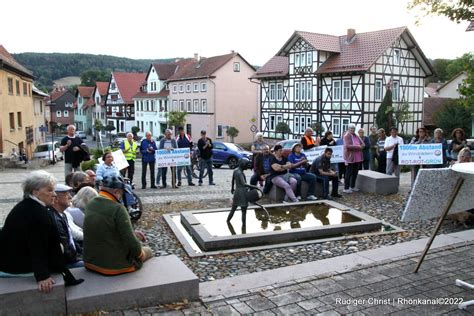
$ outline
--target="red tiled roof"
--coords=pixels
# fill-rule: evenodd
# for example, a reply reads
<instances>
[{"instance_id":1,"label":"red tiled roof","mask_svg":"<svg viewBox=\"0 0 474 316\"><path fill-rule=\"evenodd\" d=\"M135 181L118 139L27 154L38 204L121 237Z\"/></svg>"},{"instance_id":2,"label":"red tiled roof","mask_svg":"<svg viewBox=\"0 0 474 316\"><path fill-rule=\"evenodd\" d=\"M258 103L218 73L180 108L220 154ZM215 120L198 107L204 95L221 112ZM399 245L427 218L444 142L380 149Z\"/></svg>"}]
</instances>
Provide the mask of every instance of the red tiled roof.
<instances>
[{"instance_id":1,"label":"red tiled roof","mask_svg":"<svg viewBox=\"0 0 474 316\"><path fill-rule=\"evenodd\" d=\"M153 66L158 75L159 79L162 80L166 80L174 74L176 70L178 65L174 63L170 63L168 64L153 64Z\"/></svg>"},{"instance_id":2,"label":"red tiled roof","mask_svg":"<svg viewBox=\"0 0 474 316\"><path fill-rule=\"evenodd\" d=\"M90 97L87 101L84 106L84 109L88 109L86 108L91 107L95 105L95 102L94 97Z\"/></svg>"},{"instance_id":3,"label":"red tiled roof","mask_svg":"<svg viewBox=\"0 0 474 316\"><path fill-rule=\"evenodd\" d=\"M133 98L134 99L143 99L157 97L167 97L169 94L169 90L165 89L167 88L161 88L163 89L159 92L150 93L144 92L141 91L134 95Z\"/></svg>"},{"instance_id":4,"label":"red tiled roof","mask_svg":"<svg viewBox=\"0 0 474 316\"><path fill-rule=\"evenodd\" d=\"M134 104L132 99L134 95L138 92L140 87L144 81L147 73L133 73L117 72L113 72L112 74L115 80L116 84L121 96L125 103L130 104Z\"/></svg>"},{"instance_id":5,"label":"red tiled roof","mask_svg":"<svg viewBox=\"0 0 474 316\"><path fill-rule=\"evenodd\" d=\"M0 61L18 71L26 75L31 78L34 78L33 73L25 67L16 61L10 53L1 45L0 46Z\"/></svg>"},{"instance_id":6,"label":"red tiled roof","mask_svg":"<svg viewBox=\"0 0 474 316\"><path fill-rule=\"evenodd\" d=\"M99 91L99 93L102 97L103 96L107 95L108 91L109 82L96 82L96 87Z\"/></svg>"},{"instance_id":7,"label":"red tiled roof","mask_svg":"<svg viewBox=\"0 0 474 316\"><path fill-rule=\"evenodd\" d=\"M77 89L76 94L76 98L79 93L83 98L89 98L92 96L95 89L95 87L83 86L78 86Z\"/></svg>"},{"instance_id":8,"label":"red tiled roof","mask_svg":"<svg viewBox=\"0 0 474 316\"><path fill-rule=\"evenodd\" d=\"M288 75L288 68L289 62L287 56L275 56L260 68L258 69L256 73L252 78L258 78L279 77L283 77Z\"/></svg>"},{"instance_id":9,"label":"red tiled roof","mask_svg":"<svg viewBox=\"0 0 474 316\"><path fill-rule=\"evenodd\" d=\"M69 91L66 89L62 90L55 90L50 93L50 99L53 103L55 101L67 92Z\"/></svg>"},{"instance_id":10,"label":"red tiled roof","mask_svg":"<svg viewBox=\"0 0 474 316\"><path fill-rule=\"evenodd\" d=\"M238 54L236 53L232 53L224 55L211 57L209 58L203 58L199 61L195 61L189 62L181 67L178 67L176 73L169 78L168 81L173 81L186 79L197 78L209 77L210 76L235 56Z\"/></svg>"},{"instance_id":11,"label":"red tiled roof","mask_svg":"<svg viewBox=\"0 0 474 316\"><path fill-rule=\"evenodd\" d=\"M425 126L433 126L435 125L434 120L434 115L437 111L441 110L443 106L453 99L449 98L435 97L432 97L428 98L424 98L423 109L423 116L422 125Z\"/></svg>"},{"instance_id":12,"label":"red tiled roof","mask_svg":"<svg viewBox=\"0 0 474 316\"><path fill-rule=\"evenodd\" d=\"M406 27L402 27L392 29L370 32L356 34L354 39L347 43L346 39L347 35L339 36L339 42L341 49L341 53L332 55L316 72L317 74L341 72L352 71L364 71L370 68L375 61L389 48L396 39L402 35L407 29Z\"/></svg>"},{"instance_id":13,"label":"red tiled roof","mask_svg":"<svg viewBox=\"0 0 474 316\"><path fill-rule=\"evenodd\" d=\"M307 42L317 50L325 51L330 52L337 52L337 53L341 52L341 48L339 42L339 37L331 35L315 33L299 31L295 32L302 37Z\"/></svg>"}]
</instances>

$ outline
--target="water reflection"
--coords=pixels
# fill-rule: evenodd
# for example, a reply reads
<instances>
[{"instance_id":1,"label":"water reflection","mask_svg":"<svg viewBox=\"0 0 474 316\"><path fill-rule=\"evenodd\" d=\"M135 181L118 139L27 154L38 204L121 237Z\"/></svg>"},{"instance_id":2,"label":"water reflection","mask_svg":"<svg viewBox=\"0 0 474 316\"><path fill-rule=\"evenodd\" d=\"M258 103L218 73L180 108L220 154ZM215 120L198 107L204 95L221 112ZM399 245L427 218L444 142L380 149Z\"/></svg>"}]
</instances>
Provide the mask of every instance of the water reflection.
<instances>
[{"instance_id":1,"label":"water reflection","mask_svg":"<svg viewBox=\"0 0 474 316\"><path fill-rule=\"evenodd\" d=\"M267 208L269 217L263 209L251 209L247 210L246 222L242 223L236 216L228 225L223 225L226 221L229 211L206 213L194 213L194 215L212 236L226 236L243 234L295 229L313 227L332 225L351 222L362 221L359 218L335 208L333 208L326 204L316 204ZM240 232L235 230L237 224L241 227Z\"/></svg>"}]
</instances>

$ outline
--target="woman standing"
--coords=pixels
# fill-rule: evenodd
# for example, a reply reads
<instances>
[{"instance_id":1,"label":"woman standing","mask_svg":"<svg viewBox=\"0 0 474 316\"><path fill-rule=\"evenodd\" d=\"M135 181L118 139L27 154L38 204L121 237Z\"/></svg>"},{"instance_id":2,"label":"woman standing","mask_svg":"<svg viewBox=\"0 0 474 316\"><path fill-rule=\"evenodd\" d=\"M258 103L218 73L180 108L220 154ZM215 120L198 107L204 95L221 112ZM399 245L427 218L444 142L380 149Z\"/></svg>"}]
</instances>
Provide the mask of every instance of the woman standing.
<instances>
[{"instance_id":1,"label":"woman standing","mask_svg":"<svg viewBox=\"0 0 474 316\"><path fill-rule=\"evenodd\" d=\"M431 139L428 135L426 128L422 127L421 127L416 130L416 134L415 135L410 142L410 144L427 144L431 143ZM412 183L413 183L417 176L418 172L420 168L424 168L426 166L415 165L411 167L411 171Z\"/></svg>"},{"instance_id":2,"label":"woman standing","mask_svg":"<svg viewBox=\"0 0 474 316\"><path fill-rule=\"evenodd\" d=\"M464 130L460 128L457 128L453 130L452 135L451 134L452 139L451 143L449 145L448 152L453 160L457 160L458 153L465 147L469 146L470 144L466 141Z\"/></svg>"},{"instance_id":3,"label":"woman standing","mask_svg":"<svg viewBox=\"0 0 474 316\"><path fill-rule=\"evenodd\" d=\"M363 128L359 128L358 133L358 134L360 138L363 142L365 147L364 146L363 153L363 162L362 164L363 170L369 170L370 158L370 151L371 145L369 137L365 136L364 134L365 132Z\"/></svg>"},{"instance_id":4,"label":"woman standing","mask_svg":"<svg viewBox=\"0 0 474 316\"><path fill-rule=\"evenodd\" d=\"M355 133L356 125L351 123L348 127L348 130L344 136L344 152L343 154L345 162L346 168L344 182L344 193L350 193L355 192L360 190L355 187L358 171L363 160L363 154L362 152L365 146L363 140Z\"/></svg>"},{"instance_id":5,"label":"woman standing","mask_svg":"<svg viewBox=\"0 0 474 316\"><path fill-rule=\"evenodd\" d=\"M378 165L377 171L381 173L386 173L386 164L387 156L384 148L386 137L385 131L382 127L377 131L378 135L377 146L376 153L376 157Z\"/></svg>"},{"instance_id":6,"label":"woman standing","mask_svg":"<svg viewBox=\"0 0 474 316\"><path fill-rule=\"evenodd\" d=\"M443 138L443 130L440 128L438 128L434 130L434 136L432 140L432 143L441 143L442 145L442 149L443 163L438 165L433 165L430 167L435 168L442 168L446 166L447 162L447 158L446 154L447 152L448 146L447 142L445 138Z\"/></svg>"}]
</instances>

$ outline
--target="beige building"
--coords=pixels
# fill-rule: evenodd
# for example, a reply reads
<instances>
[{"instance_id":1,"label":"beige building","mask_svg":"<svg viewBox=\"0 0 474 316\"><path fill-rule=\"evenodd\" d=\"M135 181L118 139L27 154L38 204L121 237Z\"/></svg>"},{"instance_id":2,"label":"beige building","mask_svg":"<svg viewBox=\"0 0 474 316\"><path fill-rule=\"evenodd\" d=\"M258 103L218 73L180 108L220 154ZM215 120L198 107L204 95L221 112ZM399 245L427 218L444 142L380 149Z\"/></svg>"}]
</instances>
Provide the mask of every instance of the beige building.
<instances>
[{"instance_id":1,"label":"beige building","mask_svg":"<svg viewBox=\"0 0 474 316\"><path fill-rule=\"evenodd\" d=\"M16 61L4 47L0 44L0 109L1 113L0 118L0 153L4 156L9 156L14 147L17 151L24 150L30 158L35 147L34 138L34 112L32 92L33 80L33 73L27 69Z\"/></svg>"},{"instance_id":2,"label":"beige building","mask_svg":"<svg viewBox=\"0 0 474 316\"><path fill-rule=\"evenodd\" d=\"M258 85L250 81L250 77L255 73L255 69L238 53L233 52L229 54L199 59L196 54L194 61L179 69L167 81L169 93L168 111L181 111L187 112L185 130L195 139L199 139L201 130L207 130L207 136L214 140L230 141L230 137L226 136L226 131L230 126L239 129L239 135L233 140L237 143L249 143L254 139L254 131L259 130L258 121Z\"/></svg>"},{"instance_id":3,"label":"beige building","mask_svg":"<svg viewBox=\"0 0 474 316\"><path fill-rule=\"evenodd\" d=\"M34 140L35 144L40 144L45 142L46 125L45 114L46 106L45 106L48 95L37 88L33 84L32 93L33 97L34 117Z\"/></svg>"}]
</instances>

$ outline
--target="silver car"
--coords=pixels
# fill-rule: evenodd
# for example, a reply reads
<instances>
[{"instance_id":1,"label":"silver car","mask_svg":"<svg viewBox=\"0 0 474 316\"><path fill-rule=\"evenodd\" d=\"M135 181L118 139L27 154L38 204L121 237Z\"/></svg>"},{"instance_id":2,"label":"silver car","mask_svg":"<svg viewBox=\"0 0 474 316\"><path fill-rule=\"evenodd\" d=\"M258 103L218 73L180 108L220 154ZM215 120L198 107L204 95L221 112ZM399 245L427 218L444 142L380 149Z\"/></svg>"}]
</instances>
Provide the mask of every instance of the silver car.
<instances>
[{"instance_id":1,"label":"silver car","mask_svg":"<svg viewBox=\"0 0 474 316\"><path fill-rule=\"evenodd\" d=\"M53 161L63 160L64 158L63 154L60 150L60 143L57 141L53 141L55 142L50 142L39 144L36 148L33 154L33 157L37 159L45 159L51 161L55 160Z\"/></svg>"}]
</instances>

